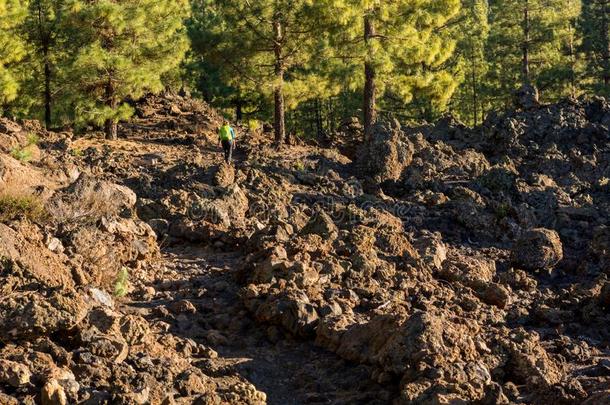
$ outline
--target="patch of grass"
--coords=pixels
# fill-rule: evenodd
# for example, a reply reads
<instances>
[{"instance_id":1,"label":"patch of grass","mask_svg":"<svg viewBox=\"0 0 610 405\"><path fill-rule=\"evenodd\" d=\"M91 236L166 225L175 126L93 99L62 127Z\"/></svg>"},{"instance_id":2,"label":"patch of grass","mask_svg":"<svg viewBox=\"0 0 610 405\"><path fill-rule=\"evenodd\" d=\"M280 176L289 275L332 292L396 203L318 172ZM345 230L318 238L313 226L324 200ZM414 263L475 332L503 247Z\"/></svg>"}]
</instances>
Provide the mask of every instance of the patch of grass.
<instances>
[{"instance_id":1,"label":"patch of grass","mask_svg":"<svg viewBox=\"0 0 610 405\"><path fill-rule=\"evenodd\" d=\"M75 148L70 150L70 154L75 157L81 157L85 154L84 153L81 149Z\"/></svg>"},{"instance_id":2,"label":"patch of grass","mask_svg":"<svg viewBox=\"0 0 610 405\"><path fill-rule=\"evenodd\" d=\"M305 164L301 161L299 160L294 163L294 169L300 172L304 172L305 170Z\"/></svg>"},{"instance_id":3,"label":"patch of grass","mask_svg":"<svg viewBox=\"0 0 610 405\"><path fill-rule=\"evenodd\" d=\"M33 155L31 147L39 144L41 138L37 134L33 133L29 133L27 137L27 142L25 146L21 147L16 147L11 150L11 156L17 160L23 163L27 163L31 160Z\"/></svg>"},{"instance_id":4,"label":"patch of grass","mask_svg":"<svg viewBox=\"0 0 610 405\"><path fill-rule=\"evenodd\" d=\"M116 279L114 289L114 296L118 298L126 296L128 292L129 284L129 272L127 268L123 267L119 272Z\"/></svg>"},{"instance_id":5,"label":"patch of grass","mask_svg":"<svg viewBox=\"0 0 610 405\"><path fill-rule=\"evenodd\" d=\"M0 222L5 222L14 220L20 218L26 218L33 222L41 223L45 221L49 218L49 214L39 199L33 196L18 196L4 195L0 197Z\"/></svg>"},{"instance_id":6,"label":"patch of grass","mask_svg":"<svg viewBox=\"0 0 610 405\"><path fill-rule=\"evenodd\" d=\"M26 147L33 145L38 145L40 141L40 137L37 134L33 133L29 133L27 137L27 142Z\"/></svg>"},{"instance_id":7,"label":"patch of grass","mask_svg":"<svg viewBox=\"0 0 610 405\"><path fill-rule=\"evenodd\" d=\"M14 159L18 160L23 163L25 163L29 162L32 158L32 153L27 147L25 148L13 148L11 151L11 155Z\"/></svg>"}]
</instances>

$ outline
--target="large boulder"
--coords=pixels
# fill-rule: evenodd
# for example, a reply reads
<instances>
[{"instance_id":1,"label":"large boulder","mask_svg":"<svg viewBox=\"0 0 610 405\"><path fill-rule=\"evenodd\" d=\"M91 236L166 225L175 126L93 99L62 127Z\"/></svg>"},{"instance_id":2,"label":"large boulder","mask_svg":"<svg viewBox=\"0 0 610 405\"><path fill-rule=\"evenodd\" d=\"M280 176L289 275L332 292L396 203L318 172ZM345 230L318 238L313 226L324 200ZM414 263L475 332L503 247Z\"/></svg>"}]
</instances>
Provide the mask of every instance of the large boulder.
<instances>
[{"instance_id":1,"label":"large boulder","mask_svg":"<svg viewBox=\"0 0 610 405\"><path fill-rule=\"evenodd\" d=\"M357 163L364 172L372 177L377 181L382 182L388 180L397 180L401 177L403 170L412 162L414 151L414 147L407 137L402 131L398 122L392 125L386 124L381 124L377 125L371 138L362 148L357 159Z\"/></svg>"},{"instance_id":2,"label":"large boulder","mask_svg":"<svg viewBox=\"0 0 610 405\"><path fill-rule=\"evenodd\" d=\"M516 243L512 251L512 261L514 265L523 269L532 271L539 270L550 270L563 259L563 246L557 231L541 228L537 228L525 232L522 236Z\"/></svg>"},{"instance_id":3,"label":"large boulder","mask_svg":"<svg viewBox=\"0 0 610 405\"><path fill-rule=\"evenodd\" d=\"M2 194L9 193L18 195L32 193L43 188L52 188L53 184L44 174L28 165L22 163L10 156L6 155L0 154L0 189Z\"/></svg>"},{"instance_id":4,"label":"large boulder","mask_svg":"<svg viewBox=\"0 0 610 405\"><path fill-rule=\"evenodd\" d=\"M540 105L539 98L539 94L538 90L534 85L530 84L523 84L514 94L514 103L517 108L526 110L530 110L539 106Z\"/></svg>"},{"instance_id":5,"label":"large boulder","mask_svg":"<svg viewBox=\"0 0 610 405\"><path fill-rule=\"evenodd\" d=\"M53 197L49 204L49 208L59 221L79 221L87 218L94 220L104 217L108 218L120 215L125 216L131 216L137 201L137 196L132 190L124 186L105 181L101 181L89 175L82 173L76 181Z\"/></svg>"},{"instance_id":6,"label":"large boulder","mask_svg":"<svg viewBox=\"0 0 610 405\"><path fill-rule=\"evenodd\" d=\"M19 293L0 298L0 341L22 340L33 339L39 336L50 335L57 332L69 330L80 323L86 315L90 305L80 294L73 290L63 290L59 289L47 295L37 292L29 292Z\"/></svg>"}]
</instances>

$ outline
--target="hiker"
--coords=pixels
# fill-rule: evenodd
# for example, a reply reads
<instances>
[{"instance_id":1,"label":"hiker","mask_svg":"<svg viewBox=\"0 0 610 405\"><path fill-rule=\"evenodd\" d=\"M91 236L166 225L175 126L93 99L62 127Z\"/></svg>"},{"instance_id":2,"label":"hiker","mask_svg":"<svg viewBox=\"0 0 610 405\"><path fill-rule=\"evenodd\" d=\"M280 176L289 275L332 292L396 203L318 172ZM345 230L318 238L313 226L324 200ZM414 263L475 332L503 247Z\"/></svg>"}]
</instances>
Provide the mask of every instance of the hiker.
<instances>
[{"instance_id":1,"label":"hiker","mask_svg":"<svg viewBox=\"0 0 610 405\"><path fill-rule=\"evenodd\" d=\"M232 159L232 153L235 145L236 137L234 129L232 128L227 120L225 120L219 130L219 141L222 145L224 153L224 158L226 163L230 164Z\"/></svg>"}]
</instances>

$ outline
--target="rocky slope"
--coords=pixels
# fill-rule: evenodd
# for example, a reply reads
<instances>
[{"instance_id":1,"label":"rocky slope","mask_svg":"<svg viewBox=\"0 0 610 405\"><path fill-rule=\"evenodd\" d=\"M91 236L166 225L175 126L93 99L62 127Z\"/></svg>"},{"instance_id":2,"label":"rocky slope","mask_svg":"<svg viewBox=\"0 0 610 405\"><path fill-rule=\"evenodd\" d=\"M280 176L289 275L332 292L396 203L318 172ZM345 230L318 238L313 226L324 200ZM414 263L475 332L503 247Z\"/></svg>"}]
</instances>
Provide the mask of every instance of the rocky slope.
<instances>
[{"instance_id":1,"label":"rocky slope","mask_svg":"<svg viewBox=\"0 0 610 405\"><path fill-rule=\"evenodd\" d=\"M610 106L602 99L565 103L491 116L480 128L469 129L448 118L430 127L402 128L399 123L380 124L371 140L363 143L357 120L349 121L335 137L335 149L297 145L277 152L270 147L271 136L240 129L236 167L223 166L214 137L219 117L204 104L180 96L149 97L137 103L137 118L121 126L122 140L108 143L92 132L81 138L69 133L46 133L33 123L0 122L0 195L25 193L37 195L47 214L1 216L0 371L0 403L362 403L601 404L610 399ZM112 297L126 271L130 275L126 298ZM32 161L19 162L14 151L29 148ZM36 145L27 140L35 132L42 140Z\"/></svg>"}]
</instances>

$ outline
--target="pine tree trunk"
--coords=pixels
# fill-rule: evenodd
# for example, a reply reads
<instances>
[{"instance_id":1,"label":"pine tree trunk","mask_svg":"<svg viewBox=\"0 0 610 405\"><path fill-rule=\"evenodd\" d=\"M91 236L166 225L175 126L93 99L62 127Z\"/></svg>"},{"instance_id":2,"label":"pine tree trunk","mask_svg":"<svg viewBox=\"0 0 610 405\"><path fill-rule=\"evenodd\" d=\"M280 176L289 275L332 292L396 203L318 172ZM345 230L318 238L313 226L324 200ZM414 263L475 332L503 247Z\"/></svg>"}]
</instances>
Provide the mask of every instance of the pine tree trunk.
<instances>
[{"instance_id":1,"label":"pine tree trunk","mask_svg":"<svg viewBox=\"0 0 610 405\"><path fill-rule=\"evenodd\" d=\"M276 145L276 147L280 147L282 142L285 138L285 109L283 92L281 86L278 85L274 91L274 130ZM276 79L283 80L283 74Z\"/></svg>"},{"instance_id":2,"label":"pine tree trunk","mask_svg":"<svg viewBox=\"0 0 610 405\"><path fill-rule=\"evenodd\" d=\"M105 123L105 129L106 139L110 140L114 140L118 139L118 123L113 119L107 119Z\"/></svg>"},{"instance_id":3,"label":"pine tree trunk","mask_svg":"<svg viewBox=\"0 0 610 405\"><path fill-rule=\"evenodd\" d=\"M49 60L48 55L48 49L46 46L44 49L44 98L45 120L45 125L46 129L50 128L52 124L52 109L51 105L52 101L51 84L51 69Z\"/></svg>"},{"instance_id":4,"label":"pine tree trunk","mask_svg":"<svg viewBox=\"0 0 610 405\"><path fill-rule=\"evenodd\" d=\"M116 140L118 137L118 124L115 118L110 118L105 121L105 131L106 139L112 140ZM111 78L109 79L106 85L105 91L106 101L107 105L114 110L116 109L117 105L116 96L115 98L114 89Z\"/></svg>"},{"instance_id":5,"label":"pine tree trunk","mask_svg":"<svg viewBox=\"0 0 610 405\"><path fill-rule=\"evenodd\" d=\"M574 30L573 21L569 21L569 46L568 53L569 51L570 71L570 97L576 98L576 61L574 41ZM572 6L571 1L569 5L570 9Z\"/></svg>"},{"instance_id":6,"label":"pine tree trunk","mask_svg":"<svg viewBox=\"0 0 610 405\"><path fill-rule=\"evenodd\" d=\"M523 56L522 63L522 75L523 85L527 85L530 84L530 72L529 55L530 33L529 0L525 0L524 14L523 25L523 31L524 37L522 47Z\"/></svg>"},{"instance_id":7,"label":"pine tree trunk","mask_svg":"<svg viewBox=\"0 0 610 405\"><path fill-rule=\"evenodd\" d=\"M282 44L283 40L282 25L279 19L279 15L275 15L273 23L274 35L275 73L276 80L274 92L274 130L276 147L280 148L285 138L285 108L283 91L284 73L283 57L282 52Z\"/></svg>"},{"instance_id":8,"label":"pine tree trunk","mask_svg":"<svg viewBox=\"0 0 610 405\"><path fill-rule=\"evenodd\" d=\"M474 126L477 126L478 122L478 97L477 78L476 71L477 67L476 62L476 58L472 50L472 81L473 103L473 118Z\"/></svg>"},{"instance_id":9,"label":"pine tree trunk","mask_svg":"<svg viewBox=\"0 0 610 405\"><path fill-rule=\"evenodd\" d=\"M372 62L370 59L365 62L364 68L365 72L364 105L363 104L364 119L364 125L365 139L369 140L372 138L373 128L377 118L376 113L376 73ZM373 40L375 33L375 27L369 16L364 18L364 38L367 43ZM371 59L372 55L370 51L368 57Z\"/></svg>"},{"instance_id":10,"label":"pine tree trunk","mask_svg":"<svg viewBox=\"0 0 610 405\"><path fill-rule=\"evenodd\" d=\"M322 117L321 110L320 101L317 97L314 101L315 105L315 112L316 132L316 136L320 139L323 131L322 124Z\"/></svg>"},{"instance_id":11,"label":"pine tree trunk","mask_svg":"<svg viewBox=\"0 0 610 405\"><path fill-rule=\"evenodd\" d=\"M602 53L603 65L602 78L604 86L606 91L610 91L610 33L609 27L610 1L606 0L601 3L602 23L601 31L602 39Z\"/></svg>"},{"instance_id":12,"label":"pine tree trunk","mask_svg":"<svg viewBox=\"0 0 610 405\"><path fill-rule=\"evenodd\" d=\"M51 90L51 69L49 57L51 42L51 34L43 30L44 23L43 20L43 10L41 1L37 1L39 38L42 51L42 55L44 63L44 91L43 98L44 96L45 126L48 130L52 123L51 99L52 95Z\"/></svg>"}]
</instances>

